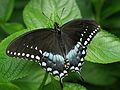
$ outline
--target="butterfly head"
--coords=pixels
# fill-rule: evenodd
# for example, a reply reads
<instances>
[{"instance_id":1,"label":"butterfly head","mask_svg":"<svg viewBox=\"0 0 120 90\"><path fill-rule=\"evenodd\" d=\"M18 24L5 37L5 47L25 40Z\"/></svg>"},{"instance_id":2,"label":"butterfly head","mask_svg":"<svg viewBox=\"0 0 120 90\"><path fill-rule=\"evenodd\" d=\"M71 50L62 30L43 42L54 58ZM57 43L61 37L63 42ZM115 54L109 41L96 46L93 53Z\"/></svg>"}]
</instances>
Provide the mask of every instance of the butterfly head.
<instances>
[{"instance_id":1,"label":"butterfly head","mask_svg":"<svg viewBox=\"0 0 120 90\"><path fill-rule=\"evenodd\" d=\"M54 30L59 33L61 32L59 25L56 21L54 24Z\"/></svg>"}]
</instances>

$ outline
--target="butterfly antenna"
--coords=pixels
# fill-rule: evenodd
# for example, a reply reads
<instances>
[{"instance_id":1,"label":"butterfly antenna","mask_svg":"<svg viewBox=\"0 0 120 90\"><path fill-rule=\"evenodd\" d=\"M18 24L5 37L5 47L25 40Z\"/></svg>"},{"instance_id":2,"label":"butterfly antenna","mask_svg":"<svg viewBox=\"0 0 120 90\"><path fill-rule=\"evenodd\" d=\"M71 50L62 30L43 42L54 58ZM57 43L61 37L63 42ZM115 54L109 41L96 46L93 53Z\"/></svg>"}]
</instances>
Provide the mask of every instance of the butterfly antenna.
<instances>
[{"instance_id":1,"label":"butterfly antenna","mask_svg":"<svg viewBox=\"0 0 120 90\"><path fill-rule=\"evenodd\" d=\"M61 12L60 18L61 18L65 9L64 7Z\"/></svg>"},{"instance_id":2,"label":"butterfly antenna","mask_svg":"<svg viewBox=\"0 0 120 90\"><path fill-rule=\"evenodd\" d=\"M52 20L43 12L41 13L48 19L53 22L53 20Z\"/></svg>"}]
</instances>

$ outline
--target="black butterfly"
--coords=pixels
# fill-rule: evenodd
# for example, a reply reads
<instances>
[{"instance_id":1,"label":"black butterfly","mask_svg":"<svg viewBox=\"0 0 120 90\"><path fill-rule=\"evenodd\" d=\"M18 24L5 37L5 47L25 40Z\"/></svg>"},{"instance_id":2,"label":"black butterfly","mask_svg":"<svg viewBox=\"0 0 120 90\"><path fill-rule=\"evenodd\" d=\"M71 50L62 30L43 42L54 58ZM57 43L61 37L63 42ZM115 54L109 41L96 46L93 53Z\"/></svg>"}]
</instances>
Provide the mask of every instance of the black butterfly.
<instances>
[{"instance_id":1,"label":"black butterfly","mask_svg":"<svg viewBox=\"0 0 120 90\"><path fill-rule=\"evenodd\" d=\"M31 31L24 34L20 36L11 42L6 51L7 55L11 56L12 57L17 57L32 60L38 63L49 72L56 76L56 75L59 76L60 79L67 75L69 71L79 71L81 68L83 64L86 53L87 46L95 35L99 31L100 27L95 21L91 20L84 20L76 19L78 20L73 20L65 24L61 27L59 27L58 23L55 22L54 24L54 28L44 28L36 30Z\"/></svg>"}]
</instances>

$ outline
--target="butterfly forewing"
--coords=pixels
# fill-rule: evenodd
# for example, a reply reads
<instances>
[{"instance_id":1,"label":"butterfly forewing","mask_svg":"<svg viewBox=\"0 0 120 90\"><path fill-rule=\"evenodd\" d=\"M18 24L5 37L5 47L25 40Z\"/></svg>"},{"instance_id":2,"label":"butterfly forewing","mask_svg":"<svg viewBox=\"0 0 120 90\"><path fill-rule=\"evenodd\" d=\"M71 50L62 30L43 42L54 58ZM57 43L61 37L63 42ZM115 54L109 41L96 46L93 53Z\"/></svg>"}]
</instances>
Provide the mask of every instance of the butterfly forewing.
<instances>
[{"instance_id":1,"label":"butterfly forewing","mask_svg":"<svg viewBox=\"0 0 120 90\"><path fill-rule=\"evenodd\" d=\"M93 20L82 20L76 19L78 20L73 20L65 24L61 27L61 30L71 38L74 42L74 44L79 41L81 42L83 46L87 46L89 44L92 39L96 34L99 30L100 26Z\"/></svg>"}]
</instances>

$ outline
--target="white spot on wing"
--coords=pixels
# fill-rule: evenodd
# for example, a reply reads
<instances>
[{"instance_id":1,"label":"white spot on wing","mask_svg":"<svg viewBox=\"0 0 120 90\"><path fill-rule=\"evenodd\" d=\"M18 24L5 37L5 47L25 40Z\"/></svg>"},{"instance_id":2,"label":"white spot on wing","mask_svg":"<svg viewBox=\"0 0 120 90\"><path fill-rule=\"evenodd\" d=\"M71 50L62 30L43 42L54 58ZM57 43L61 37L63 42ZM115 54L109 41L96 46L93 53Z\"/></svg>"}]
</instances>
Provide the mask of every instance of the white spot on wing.
<instances>
[{"instance_id":1,"label":"white spot on wing","mask_svg":"<svg viewBox=\"0 0 120 90\"><path fill-rule=\"evenodd\" d=\"M7 53L11 52L9 51L8 49Z\"/></svg>"},{"instance_id":2,"label":"white spot on wing","mask_svg":"<svg viewBox=\"0 0 120 90\"><path fill-rule=\"evenodd\" d=\"M47 70L48 71L52 71L52 68L48 67Z\"/></svg>"},{"instance_id":3,"label":"white spot on wing","mask_svg":"<svg viewBox=\"0 0 120 90\"><path fill-rule=\"evenodd\" d=\"M56 70L54 71L53 72L54 76L55 74L59 74L60 73Z\"/></svg>"},{"instance_id":4,"label":"white spot on wing","mask_svg":"<svg viewBox=\"0 0 120 90\"><path fill-rule=\"evenodd\" d=\"M40 60L40 57L38 56L34 57L38 60Z\"/></svg>"},{"instance_id":5,"label":"white spot on wing","mask_svg":"<svg viewBox=\"0 0 120 90\"><path fill-rule=\"evenodd\" d=\"M74 68L76 69L74 70L79 71L79 68L77 67Z\"/></svg>"},{"instance_id":6,"label":"white spot on wing","mask_svg":"<svg viewBox=\"0 0 120 90\"><path fill-rule=\"evenodd\" d=\"M79 49L80 45L79 44L76 45Z\"/></svg>"},{"instance_id":7,"label":"white spot on wing","mask_svg":"<svg viewBox=\"0 0 120 90\"><path fill-rule=\"evenodd\" d=\"M31 58L34 58L34 55L31 55Z\"/></svg>"},{"instance_id":8,"label":"white spot on wing","mask_svg":"<svg viewBox=\"0 0 120 90\"><path fill-rule=\"evenodd\" d=\"M90 41L90 38L87 38L87 41Z\"/></svg>"},{"instance_id":9,"label":"white spot on wing","mask_svg":"<svg viewBox=\"0 0 120 90\"><path fill-rule=\"evenodd\" d=\"M94 30L93 33L96 33Z\"/></svg>"},{"instance_id":10,"label":"white spot on wing","mask_svg":"<svg viewBox=\"0 0 120 90\"><path fill-rule=\"evenodd\" d=\"M44 51L43 56L46 56L47 52L45 52Z\"/></svg>"},{"instance_id":11,"label":"white spot on wing","mask_svg":"<svg viewBox=\"0 0 120 90\"><path fill-rule=\"evenodd\" d=\"M86 41L85 40L84 45L87 45L88 42Z\"/></svg>"},{"instance_id":12,"label":"white spot on wing","mask_svg":"<svg viewBox=\"0 0 120 90\"><path fill-rule=\"evenodd\" d=\"M48 57L49 55L49 53L47 51L45 56Z\"/></svg>"},{"instance_id":13,"label":"white spot on wing","mask_svg":"<svg viewBox=\"0 0 120 90\"><path fill-rule=\"evenodd\" d=\"M39 51L42 55L42 50L40 50Z\"/></svg>"},{"instance_id":14,"label":"white spot on wing","mask_svg":"<svg viewBox=\"0 0 120 90\"><path fill-rule=\"evenodd\" d=\"M16 54L19 56L20 56L20 53Z\"/></svg>"},{"instance_id":15,"label":"white spot on wing","mask_svg":"<svg viewBox=\"0 0 120 90\"><path fill-rule=\"evenodd\" d=\"M93 35L93 33L90 34Z\"/></svg>"},{"instance_id":16,"label":"white spot on wing","mask_svg":"<svg viewBox=\"0 0 120 90\"><path fill-rule=\"evenodd\" d=\"M93 36L89 35L90 38L93 38L91 37Z\"/></svg>"},{"instance_id":17,"label":"white spot on wing","mask_svg":"<svg viewBox=\"0 0 120 90\"><path fill-rule=\"evenodd\" d=\"M42 66L46 66L46 63L44 62L42 62Z\"/></svg>"},{"instance_id":18,"label":"white spot on wing","mask_svg":"<svg viewBox=\"0 0 120 90\"><path fill-rule=\"evenodd\" d=\"M25 53L22 53L22 56L25 56Z\"/></svg>"},{"instance_id":19,"label":"white spot on wing","mask_svg":"<svg viewBox=\"0 0 120 90\"><path fill-rule=\"evenodd\" d=\"M81 57L81 61L84 61L83 57L82 59Z\"/></svg>"},{"instance_id":20,"label":"white spot on wing","mask_svg":"<svg viewBox=\"0 0 120 90\"><path fill-rule=\"evenodd\" d=\"M76 42L80 45L81 45L81 42Z\"/></svg>"},{"instance_id":21,"label":"white spot on wing","mask_svg":"<svg viewBox=\"0 0 120 90\"><path fill-rule=\"evenodd\" d=\"M64 73L60 73L60 78L64 76Z\"/></svg>"},{"instance_id":22,"label":"white spot on wing","mask_svg":"<svg viewBox=\"0 0 120 90\"><path fill-rule=\"evenodd\" d=\"M80 64L79 62L78 67L82 66L81 62Z\"/></svg>"},{"instance_id":23,"label":"white spot on wing","mask_svg":"<svg viewBox=\"0 0 120 90\"><path fill-rule=\"evenodd\" d=\"M83 56L85 54L85 50L83 50L82 52Z\"/></svg>"},{"instance_id":24,"label":"white spot on wing","mask_svg":"<svg viewBox=\"0 0 120 90\"><path fill-rule=\"evenodd\" d=\"M73 65L70 69L72 70L76 68L74 67Z\"/></svg>"},{"instance_id":25,"label":"white spot on wing","mask_svg":"<svg viewBox=\"0 0 120 90\"><path fill-rule=\"evenodd\" d=\"M82 42L82 38L80 38L80 42Z\"/></svg>"},{"instance_id":26,"label":"white spot on wing","mask_svg":"<svg viewBox=\"0 0 120 90\"><path fill-rule=\"evenodd\" d=\"M14 55L16 55L16 52L14 52Z\"/></svg>"},{"instance_id":27,"label":"white spot on wing","mask_svg":"<svg viewBox=\"0 0 120 90\"><path fill-rule=\"evenodd\" d=\"M10 52L10 54L13 54L13 52Z\"/></svg>"},{"instance_id":28,"label":"white spot on wing","mask_svg":"<svg viewBox=\"0 0 120 90\"><path fill-rule=\"evenodd\" d=\"M97 29L94 30L97 32Z\"/></svg>"},{"instance_id":29,"label":"white spot on wing","mask_svg":"<svg viewBox=\"0 0 120 90\"><path fill-rule=\"evenodd\" d=\"M30 55L31 54L26 54L26 57L29 57Z\"/></svg>"},{"instance_id":30,"label":"white spot on wing","mask_svg":"<svg viewBox=\"0 0 120 90\"><path fill-rule=\"evenodd\" d=\"M65 74L67 74L67 71L65 70L62 72Z\"/></svg>"},{"instance_id":31,"label":"white spot on wing","mask_svg":"<svg viewBox=\"0 0 120 90\"><path fill-rule=\"evenodd\" d=\"M32 49L33 49L33 46L29 47Z\"/></svg>"},{"instance_id":32,"label":"white spot on wing","mask_svg":"<svg viewBox=\"0 0 120 90\"><path fill-rule=\"evenodd\" d=\"M38 50L37 46L36 48L35 46L35 50Z\"/></svg>"}]
</instances>

